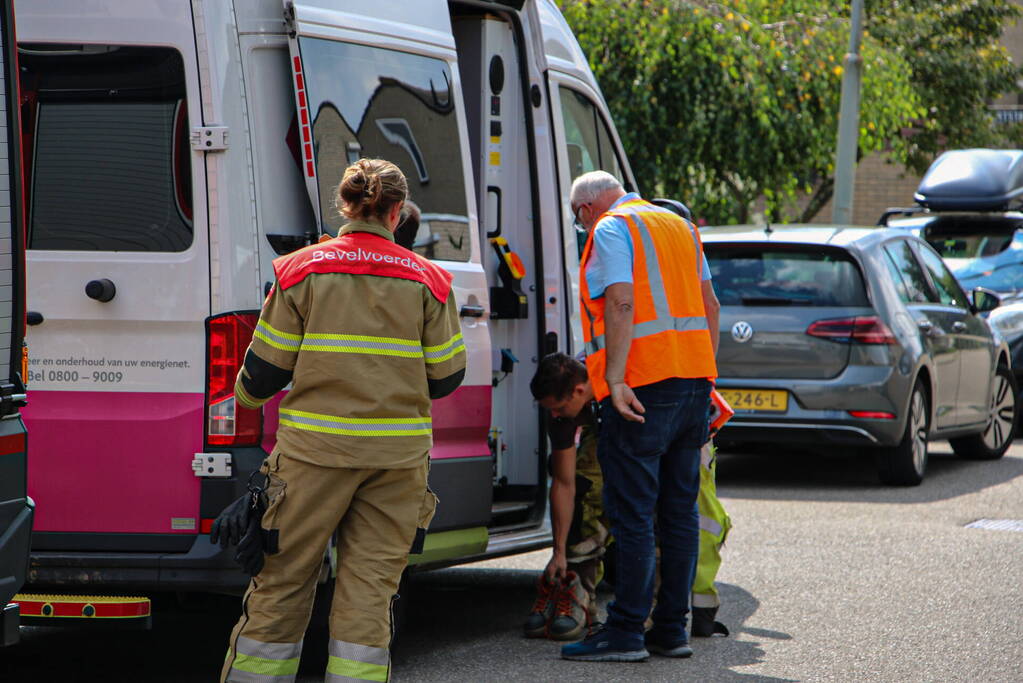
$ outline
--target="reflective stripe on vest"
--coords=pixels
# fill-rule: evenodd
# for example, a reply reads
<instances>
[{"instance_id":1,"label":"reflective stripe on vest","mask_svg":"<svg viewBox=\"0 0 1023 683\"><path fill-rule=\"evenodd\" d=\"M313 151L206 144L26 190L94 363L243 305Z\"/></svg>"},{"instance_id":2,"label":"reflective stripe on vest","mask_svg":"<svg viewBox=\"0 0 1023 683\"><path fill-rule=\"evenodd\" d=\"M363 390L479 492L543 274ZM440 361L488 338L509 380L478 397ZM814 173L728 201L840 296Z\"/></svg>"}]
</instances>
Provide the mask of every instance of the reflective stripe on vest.
<instances>
[{"instance_id":1,"label":"reflective stripe on vest","mask_svg":"<svg viewBox=\"0 0 1023 683\"><path fill-rule=\"evenodd\" d=\"M278 411L280 415L280 424L302 430L341 435L367 437L400 437L431 434L432 418L354 418L328 415L282 408Z\"/></svg>"},{"instance_id":2,"label":"reflective stripe on vest","mask_svg":"<svg viewBox=\"0 0 1023 683\"><path fill-rule=\"evenodd\" d=\"M632 338L636 339L671 330L679 332L701 330L709 330L706 316L672 317L663 280L657 260L657 252L648 229L640 216L632 214L621 216L635 227L640 235L645 256L646 272L657 319L634 324ZM583 307L590 326L590 340L585 346L588 355L607 347L604 335L595 335L594 321L587 307ZM698 259L697 272L702 271L702 259ZM694 237L690 228L691 237L694 241L694 246L698 244L698 238Z\"/></svg>"},{"instance_id":3,"label":"reflective stripe on vest","mask_svg":"<svg viewBox=\"0 0 1023 683\"><path fill-rule=\"evenodd\" d=\"M226 680L230 683L292 683L296 679L302 647L302 641L295 643L264 643L239 635L235 647L235 657Z\"/></svg>"},{"instance_id":4,"label":"reflective stripe on vest","mask_svg":"<svg viewBox=\"0 0 1023 683\"><path fill-rule=\"evenodd\" d=\"M365 681L384 682L388 680L389 654L387 649L340 641L331 639L329 645L329 655L325 683L338 683L354 681Z\"/></svg>"},{"instance_id":5,"label":"reflective stripe on vest","mask_svg":"<svg viewBox=\"0 0 1023 683\"><path fill-rule=\"evenodd\" d=\"M700 241L693 225L676 215L637 198L622 203L605 213L598 221L598 225L607 216L626 222L634 250L633 267L633 323L624 380L632 386L643 386L670 378L714 378L717 372L712 349L710 332L703 304ZM586 273L594 246L594 231L590 231L580 264L580 303L584 314L583 329L588 368L596 399L601 400L611 392L605 380L607 361L605 331L605 298L591 298ZM687 238L679 230L689 231Z\"/></svg>"}]
</instances>

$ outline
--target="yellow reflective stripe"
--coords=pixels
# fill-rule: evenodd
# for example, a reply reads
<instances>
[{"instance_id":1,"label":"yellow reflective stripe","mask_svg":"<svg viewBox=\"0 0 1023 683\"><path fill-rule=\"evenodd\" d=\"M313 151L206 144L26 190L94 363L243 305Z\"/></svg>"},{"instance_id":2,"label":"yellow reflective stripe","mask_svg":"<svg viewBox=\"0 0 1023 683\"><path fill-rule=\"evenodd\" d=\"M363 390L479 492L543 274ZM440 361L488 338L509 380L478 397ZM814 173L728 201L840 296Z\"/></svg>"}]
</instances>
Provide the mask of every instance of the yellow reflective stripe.
<instances>
[{"instance_id":1,"label":"yellow reflective stripe","mask_svg":"<svg viewBox=\"0 0 1023 683\"><path fill-rule=\"evenodd\" d=\"M419 358L423 357L422 351L383 349L377 349L366 347L342 347L336 346L318 345L303 343L299 349L303 351L314 351L379 355L414 358Z\"/></svg>"},{"instance_id":2,"label":"yellow reflective stripe","mask_svg":"<svg viewBox=\"0 0 1023 683\"><path fill-rule=\"evenodd\" d=\"M459 346L453 349L443 356L426 358L426 362L429 364L434 364L443 362L450 359L456 355L465 351L464 343L459 345Z\"/></svg>"},{"instance_id":3,"label":"yellow reflective stripe","mask_svg":"<svg viewBox=\"0 0 1023 683\"><path fill-rule=\"evenodd\" d=\"M232 668L245 672L262 675L279 676L297 674L299 665L299 657L281 660L277 660L236 653Z\"/></svg>"},{"instance_id":4,"label":"yellow reflective stripe","mask_svg":"<svg viewBox=\"0 0 1023 683\"><path fill-rule=\"evenodd\" d=\"M247 409L257 409L262 406L262 404L266 402L265 400L261 401L250 396L245 390L242 381L237 381L234 388L237 402Z\"/></svg>"},{"instance_id":5,"label":"yellow reflective stripe","mask_svg":"<svg viewBox=\"0 0 1023 683\"><path fill-rule=\"evenodd\" d=\"M285 418L280 418L280 424L290 426L297 429L325 433L341 435L370 437L377 436L390 437L401 436L428 435L432 433L431 428L392 430L362 430L339 427L332 427L294 422Z\"/></svg>"},{"instance_id":6,"label":"yellow reflective stripe","mask_svg":"<svg viewBox=\"0 0 1023 683\"><path fill-rule=\"evenodd\" d=\"M332 675L343 676L359 680L386 682L388 677L388 667L384 665L372 664L357 661L334 656L329 656L327 667L327 673Z\"/></svg>"},{"instance_id":7,"label":"yellow reflective stripe","mask_svg":"<svg viewBox=\"0 0 1023 683\"><path fill-rule=\"evenodd\" d=\"M459 353L464 352L465 347L461 331L446 342L435 346L423 346L426 363L431 364L440 363L450 359Z\"/></svg>"},{"instance_id":8,"label":"yellow reflective stripe","mask_svg":"<svg viewBox=\"0 0 1023 683\"><path fill-rule=\"evenodd\" d=\"M424 351L428 353L433 353L445 350L453 344L462 340L463 338L461 332L454 335L451 339L439 345L433 346L423 346Z\"/></svg>"},{"instance_id":9,"label":"yellow reflective stripe","mask_svg":"<svg viewBox=\"0 0 1023 683\"><path fill-rule=\"evenodd\" d=\"M301 345L301 350L314 351L379 355L409 358L423 358L423 351L419 340L415 340L367 335L310 333L305 336Z\"/></svg>"},{"instance_id":10,"label":"yellow reflective stripe","mask_svg":"<svg viewBox=\"0 0 1023 683\"><path fill-rule=\"evenodd\" d=\"M398 417L390 418L354 418L326 415L289 409L280 409L280 423L298 429L333 434L352 436L383 436L387 437L402 436L427 435L432 433L430 418L419 417L405 418Z\"/></svg>"},{"instance_id":11,"label":"yellow reflective stripe","mask_svg":"<svg viewBox=\"0 0 1023 683\"><path fill-rule=\"evenodd\" d=\"M375 424L431 424L431 417L389 418L358 418L334 416L291 409L280 409L280 414L285 414L333 422L370 425Z\"/></svg>"},{"instance_id":12,"label":"yellow reflective stripe","mask_svg":"<svg viewBox=\"0 0 1023 683\"><path fill-rule=\"evenodd\" d=\"M307 333L304 338L307 339L324 339L354 341L377 342L409 346L419 348L421 343L417 340L414 340L366 335L337 334L317 333Z\"/></svg>"},{"instance_id":13,"label":"yellow reflective stripe","mask_svg":"<svg viewBox=\"0 0 1023 683\"><path fill-rule=\"evenodd\" d=\"M298 351L302 337L301 335L289 333L278 330L261 318L258 322L253 336L262 341L275 348L287 351Z\"/></svg>"}]
</instances>

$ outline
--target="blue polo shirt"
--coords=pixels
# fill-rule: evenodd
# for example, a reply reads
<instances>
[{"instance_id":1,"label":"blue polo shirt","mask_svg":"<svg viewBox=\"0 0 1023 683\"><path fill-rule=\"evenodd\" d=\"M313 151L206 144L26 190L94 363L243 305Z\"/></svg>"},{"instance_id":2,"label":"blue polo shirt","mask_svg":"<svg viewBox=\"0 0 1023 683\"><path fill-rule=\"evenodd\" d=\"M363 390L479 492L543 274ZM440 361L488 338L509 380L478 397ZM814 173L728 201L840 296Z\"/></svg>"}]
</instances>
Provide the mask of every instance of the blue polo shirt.
<instances>
[{"instance_id":1,"label":"blue polo shirt","mask_svg":"<svg viewBox=\"0 0 1023 683\"><path fill-rule=\"evenodd\" d=\"M615 216L605 216L594 228L594 243L586 269L587 284L591 298L599 298L612 283L633 283L633 264L634 252L631 233L625 220ZM641 198L635 193L627 193L610 206L611 210L625 202ZM706 281L711 279L710 269L705 255L703 255L702 280Z\"/></svg>"}]
</instances>

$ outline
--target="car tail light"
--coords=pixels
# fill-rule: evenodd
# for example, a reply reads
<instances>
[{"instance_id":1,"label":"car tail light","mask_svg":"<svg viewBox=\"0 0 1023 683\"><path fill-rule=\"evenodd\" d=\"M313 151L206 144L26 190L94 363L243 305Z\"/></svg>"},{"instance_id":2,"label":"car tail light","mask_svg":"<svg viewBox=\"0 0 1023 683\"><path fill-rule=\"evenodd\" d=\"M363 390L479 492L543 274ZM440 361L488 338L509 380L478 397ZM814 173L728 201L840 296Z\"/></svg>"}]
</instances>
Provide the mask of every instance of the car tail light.
<instances>
[{"instance_id":1,"label":"car tail light","mask_svg":"<svg viewBox=\"0 0 1023 683\"><path fill-rule=\"evenodd\" d=\"M209 319L207 327L208 350L206 413L207 417L206 436L207 444L217 446L242 446L258 444L262 440L263 422L262 410L248 410L237 404L234 394L235 381L244 361L244 355L251 340L258 318L257 313L231 313Z\"/></svg>"},{"instance_id":2,"label":"car tail light","mask_svg":"<svg viewBox=\"0 0 1023 683\"><path fill-rule=\"evenodd\" d=\"M815 321L805 330L808 335L842 343L881 344L895 344L896 340L890 329L876 316L859 316L858 317L827 319Z\"/></svg>"},{"instance_id":3,"label":"car tail light","mask_svg":"<svg viewBox=\"0 0 1023 683\"><path fill-rule=\"evenodd\" d=\"M895 415L893 413L880 411L852 411L847 411L852 417L870 419L880 419L891 420L895 419Z\"/></svg>"}]
</instances>

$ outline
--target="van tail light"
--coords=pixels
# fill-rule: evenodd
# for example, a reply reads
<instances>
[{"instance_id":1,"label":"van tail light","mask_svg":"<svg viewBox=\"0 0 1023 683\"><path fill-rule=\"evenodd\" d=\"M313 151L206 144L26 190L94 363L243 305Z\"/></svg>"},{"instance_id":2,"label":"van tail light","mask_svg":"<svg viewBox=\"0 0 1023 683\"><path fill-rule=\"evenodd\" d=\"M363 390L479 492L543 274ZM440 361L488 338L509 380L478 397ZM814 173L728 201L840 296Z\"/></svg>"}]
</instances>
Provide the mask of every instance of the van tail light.
<instances>
[{"instance_id":1,"label":"van tail light","mask_svg":"<svg viewBox=\"0 0 1023 683\"><path fill-rule=\"evenodd\" d=\"M860 316L856 317L827 319L814 321L806 330L807 335L842 343L881 344L887 345L896 343L896 339L887 325L876 316Z\"/></svg>"},{"instance_id":2,"label":"van tail light","mask_svg":"<svg viewBox=\"0 0 1023 683\"><path fill-rule=\"evenodd\" d=\"M207 321L207 347L206 442L212 446L246 446L259 444L263 435L263 417L261 409L253 410L246 409L237 404L234 394L234 386L238 373L242 367L245 353L251 340L258 318L258 313L231 313L211 318Z\"/></svg>"}]
</instances>

